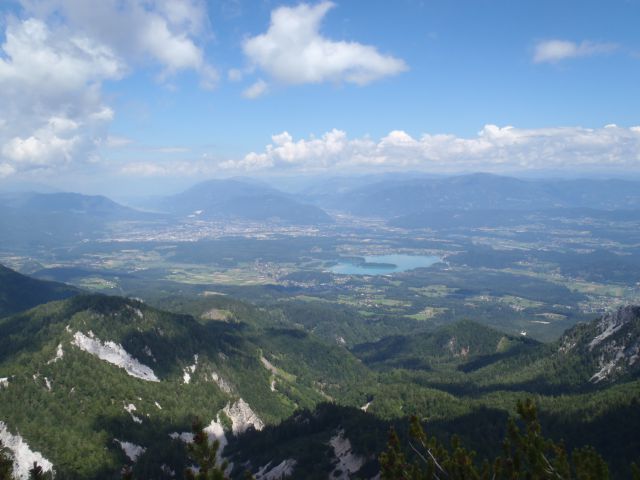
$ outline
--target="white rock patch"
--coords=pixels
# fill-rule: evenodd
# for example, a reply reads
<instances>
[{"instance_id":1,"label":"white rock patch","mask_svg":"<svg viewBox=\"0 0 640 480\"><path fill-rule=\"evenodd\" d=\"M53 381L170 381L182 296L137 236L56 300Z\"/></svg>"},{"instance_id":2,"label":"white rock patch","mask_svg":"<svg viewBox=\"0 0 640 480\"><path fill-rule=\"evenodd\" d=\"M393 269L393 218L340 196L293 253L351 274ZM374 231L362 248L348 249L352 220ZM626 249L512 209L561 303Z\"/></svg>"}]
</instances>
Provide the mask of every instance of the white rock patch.
<instances>
[{"instance_id":1,"label":"white rock patch","mask_svg":"<svg viewBox=\"0 0 640 480\"><path fill-rule=\"evenodd\" d=\"M48 361L47 364L51 364L56 362L63 358L64 352L62 345L63 344L59 344L57 347L56 353L55 357Z\"/></svg>"},{"instance_id":2,"label":"white rock patch","mask_svg":"<svg viewBox=\"0 0 640 480\"><path fill-rule=\"evenodd\" d=\"M173 439L178 439L184 442L185 443L192 443L194 437L193 433L187 432L177 433L179 432L173 432L169 434L169 437Z\"/></svg>"},{"instance_id":3,"label":"white rock patch","mask_svg":"<svg viewBox=\"0 0 640 480\"><path fill-rule=\"evenodd\" d=\"M218 415L214 421L213 419L208 426L204 428L204 432L206 433L210 442L218 440L220 446L217 452L217 458L219 463L222 458L222 453L224 449L228 442L222 424Z\"/></svg>"},{"instance_id":4,"label":"white rock patch","mask_svg":"<svg viewBox=\"0 0 640 480\"><path fill-rule=\"evenodd\" d=\"M610 321L605 323L605 330L594 338L589 345L589 349L591 350L607 338L617 332L625 324L621 323L617 324ZM606 316L603 320L607 320Z\"/></svg>"},{"instance_id":5,"label":"white rock patch","mask_svg":"<svg viewBox=\"0 0 640 480\"><path fill-rule=\"evenodd\" d=\"M264 429L264 424L243 399L240 399L232 405L228 404L222 411L228 416L232 423L232 430L234 434L243 433L251 426L258 430ZM203 429L208 437L209 441L217 440L220 445L217 455L218 463L222 461L222 453L228 442L221 419L219 414ZM168 435L173 439L178 439L186 443L192 443L194 437L193 433L187 432L174 432ZM233 467L230 463L228 472ZM271 477L275 479L280 477Z\"/></svg>"},{"instance_id":6,"label":"white rock patch","mask_svg":"<svg viewBox=\"0 0 640 480\"><path fill-rule=\"evenodd\" d=\"M228 394L232 394L232 388L230 383L229 383L219 375L215 372L212 372L211 375L212 380L214 381L222 391Z\"/></svg>"},{"instance_id":7,"label":"white rock patch","mask_svg":"<svg viewBox=\"0 0 640 480\"><path fill-rule=\"evenodd\" d=\"M48 391L51 391L52 389L52 385L50 380L46 377L44 377L45 385Z\"/></svg>"},{"instance_id":8,"label":"white rock patch","mask_svg":"<svg viewBox=\"0 0 640 480\"><path fill-rule=\"evenodd\" d=\"M32 451L20 435L14 435L9 432L5 423L0 420L0 440L5 447L10 450L13 461L14 476L18 479L25 480L29 479L29 471L33 466L34 461L41 466L44 472L54 471L52 463L45 458L38 452Z\"/></svg>"},{"instance_id":9,"label":"white rock patch","mask_svg":"<svg viewBox=\"0 0 640 480\"><path fill-rule=\"evenodd\" d=\"M156 401L154 403L157 408L161 410L162 410L162 406Z\"/></svg>"},{"instance_id":10,"label":"white rock patch","mask_svg":"<svg viewBox=\"0 0 640 480\"><path fill-rule=\"evenodd\" d=\"M222 453L225 447L228 443L221 420L220 420L219 415L209 424L203 429L207 436L210 442L217 440L220 446L217 452L217 462L221 464L222 458ZM168 435L173 439L178 439L185 443L192 443L194 439L194 434L190 432L181 432L183 433L174 432Z\"/></svg>"},{"instance_id":11,"label":"white rock patch","mask_svg":"<svg viewBox=\"0 0 640 480\"><path fill-rule=\"evenodd\" d=\"M4 388L8 387L9 383L9 378L7 377L2 377L4 378L0 378L0 388Z\"/></svg>"},{"instance_id":12,"label":"white rock patch","mask_svg":"<svg viewBox=\"0 0 640 480\"><path fill-rule=\"evenodd\" d=\"M268 370L275 375L279 374L278 373L278 369L268 360L263 356L261 356L260 360L264 367Z\"/></svg>"},{"instance_id":13,"label":"white rock patch","mask_svg":"<svg viewBox=\"0 0 640 480\"><path fill-rule=\"evenodd\" d=\"M158 382L160 381L156 376L151 368L141 363L124 350L122 346L111 341L103 343L98 339L91 338L95 336L90 332L88 336L78 331L74 334L74 338L72 344L100 359L124 369L130 376L141 379L141 380Z\"/></svg>"},{"instance_id":14,"label":"white rock patch","mask_svg":"<svg viewBox=\"0 0 640 480\"><path fill-rule=\"evenodd\" d=\"M360 408L362 411L367 412L372 403L371 401L369 402L368 402Z\"/></svg>"},{"instance_id":15,"label":"white rock patch","mask_svg":"<svg viewBox=\"0 0 640 480\"><path fill-rule=\"evenodd\" d=\"M232 405L227 405L222 411L232 420L232 430L234 434L244 433L250 426L254 427L257 430L261 430L264 428L264 424L260 418L255 414L247 403L241 398Z\"/></svg>"},{"instance_id":16,"label":"white rock patch","mask_svg":"<svg viewBox=\"0 0 640 480\"><path fill-rule=\"evenodd\" d=\"M128 412L130 415L133 421L136 423L142 424L142 419L141 419L132 413L138 410L134 404L129 404L124 406L124 410Z\"/></svg>"},{"instance_id":17,"label":"white rock patch","mask_svg":"<svg viewBox=\"0 0 640 480\"><path fill-rule=\"evenodd\" d=\"M337 462L336 466L330 476L331 479L342 480L349 480L351 474L356 472L362 467L365 462L364 458L351 452L352 448L350 440L344 437L344 431L340 430L330 441L329 444L333 447Z\"/></svg>"},{"instance_id":18,"label":"white rock patch","mask_svg":"<svg viewBox=\"0 0 640 480\"><path fill-rule=\"evenodd\" d=\"M268 468L271 466L271 462L264 466L259 469L254 475L256 480L278 480L292 475L294 468L297 463L295 459L286 459L276 466L270 469Z\"/></svg>"},{"instance_id":19,"label":"white rock patch","mask_svg":"<svg viewBox=\"0 0 640 480\"><path fill-rule=\"evenodd\" d=\"M637 310L632 307L622 307L614 312L608 313L599 320L597 326L600 334L593 338L589 345L589 349L591 350L609 337L614 334L627 324L633 320L637 314Z\"/></svg>"},{"instance_id":20,"label":"white rock patch","mask_svg":"<svg viewBox=\"0 0 640 480\"><path fill-rule=\"evenodd\" d=\"M194 364L191 365L186 367L183 371L183 381L185 384L189 384L191 379L191 374L195 373L198 363L198 356L196 353L194 356Z\"/></svg>"},{"instance_id":21,"label":"white rock patch","mask_svg":"<svg viewBox=\"0 0 640 480\"><path fill-rule=\"evenodd\" d=\"M143 447L132 443L131 442L121 441L117 439L114 439L114 442L118 443L125 454L132 462L135 462L147 449Z\"/></svg>"}]
</instances>

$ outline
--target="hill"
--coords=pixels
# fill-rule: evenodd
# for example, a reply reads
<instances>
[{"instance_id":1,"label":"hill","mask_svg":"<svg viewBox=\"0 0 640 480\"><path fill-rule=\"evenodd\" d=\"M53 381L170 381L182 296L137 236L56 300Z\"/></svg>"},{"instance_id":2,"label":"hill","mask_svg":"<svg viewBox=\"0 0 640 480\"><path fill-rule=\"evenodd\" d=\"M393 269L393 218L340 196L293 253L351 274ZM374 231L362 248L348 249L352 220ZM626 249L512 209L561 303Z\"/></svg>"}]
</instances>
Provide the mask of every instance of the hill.
<instances>
[{"instance_id":1,"label":"hill","mask_svg":"<svg viewBox=\"0 0 640 480\"><path fill-rule=\"evenodd\" d=\"M173 478L188 465L185 446L194 417L204 421L210 436L223 442L223 455L234 463L233 478L242 478L245 468L263 479L289 473L295 478L338 478L347 473L373 479L377 473L377 456L385 445L388 426L395 425L402 433L408 415L423 417L429 431L446 441L455 433L482 455L494 454L518 399L535 397L544 430L573 447L592 443L621 474L640 449L636 433L639 424L640 384L638 362L640 307L627 307L571 329L557 342L544 345L521 336L511 336L468 320L409 335L393 335L347 349L329 335L325 340L298 325L301 314L273 308L258 308L225 296L177 297L164 300L167 308L184 313L165 312L137 300L97 295L77 295L67 299L43 304L0 319L0 438L16 456L23 471L29 458L54 469L61 478L115 478L124 464L132 464L137 478ZM10 270L0 281L13 282Z\"/></svg>"},{"instance_id":2,"label":"hill","mask_svg":"<svg viewBox=\"0 0 640 480\"><path fill-rule=\"evenodd\" d=\"M450 325L443 326L432 332L428 332L387 337L376 342L357 345L352 352L366 364L375 368L398 368L431 370L440 364L472 362L477 365L480 361L494 362L506 356L511 356L528 349L536 349L540 344L524 337L509 336L473 321L463 320Z\"/></svg>"},{"instance_id":3,"label":"hill","mask_svg":"<svg viewBox=\"0 0 640 480\"><path fill-rule=\"evenodd\" d=\"M318 207L301 203L289 196L279 191L264 185L236 180L210 180L198 184L180 194L165 198L159 203L159 207L174 214L196 218L209 219L237 219L257 221L272 221L290 224L309 225L331 223L331 217Z\"/></svg>"},{"instance_id":4,"label":"hill","mask_svg":"<svg viewBox=\"0 0 640 480\"><path fill-rule=\"evenodd\" d=\"M78 294L80 291L74 287L59 283L39 280L23 275L0 264L0 317L31 308L40 304L55 300L67 298Z\"/></svg>"},{"instance_id":5,"label":"hill","mask_svg":"<svg viewBox=\"0 0 640 480\"><path fill-rule=\"evenodd\" d=\"M112 478L124 464L135 461L137 475L141 478L168 478L160 458L170 470L182 472L186 465L185 439L194 417L202 418L224 443L230 435L284 419L300 407L311 408L322 400L349 401L371 381L371 375L343 349L321 343L299 330L266 325L263 330L241 321L197 320L190 316L159 311L135 300L95 295L81 295L67 300L45 304L28 311L0 320L0 413L4 437L42 455L63 478Z\"/></svg>"}]
</instances>

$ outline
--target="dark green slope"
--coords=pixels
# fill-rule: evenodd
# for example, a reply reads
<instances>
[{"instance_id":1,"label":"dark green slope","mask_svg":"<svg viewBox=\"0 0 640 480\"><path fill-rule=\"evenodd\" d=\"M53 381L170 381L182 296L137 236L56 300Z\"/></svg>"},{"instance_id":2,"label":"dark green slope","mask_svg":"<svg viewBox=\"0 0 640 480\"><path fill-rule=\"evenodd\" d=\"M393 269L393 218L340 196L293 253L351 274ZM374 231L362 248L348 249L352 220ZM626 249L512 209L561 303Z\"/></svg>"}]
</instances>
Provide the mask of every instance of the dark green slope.
<instances>
[{"instance_id":1,"label":"dark green slope","mask_svg":"<svg viewBox=\"0 0 640 480\"><path fill-rule=\"evenodd\" d=\"M524 337L517 337L506 335L491 328L468 320L464 320L437 329L433 332L416 333L412 335L387 337L376 342L357 345L351 351L369 366L380 368L432 369L434 365L455 363L466 365L462 367L470 370L499 360L508 356L513 356L527 349L537 348L540 344Z\"/></svg>"},{"instance_id":2,"label":"dark green slope","mask_svg":"<svg viewBox=\"0 0 640 480\"><path fill-rule=\"evenodd\" d=\"M31 308L37 305L51 301L70 297L79 293L80 291L73 287L59 283L38 280L21 274L0 264L0 317Z\"/></svg>"},{"instance_id":3,"label":"dark green slope","mask_svg":"<svg viewBox=\"0 0 640 480\"><path fill-rule=\"evenodd\" d=\"M223 422L228 422L220 410L243 399L265 424L276 422L290 415L298 408L309 408L330 398L340 402L356 402L365 396L374 377L344 349L319 342L302 331L271 326L263 330L236 317L233 322L214 321L160 311L134 300L96 295L82 295L67 300L45 304L28 311L0 320L0 378L7 378L7 385L0 389L0 420L6 422L12 432L19 432L34 450L39 451L54 464L62 478L112 478L127 461L115 439L146 447L146 451L137 461L135 469L140 478L166 478L160 470L161 460L180 473L185 465L184 445L169 438L169 433L189 431L192 419L197 417L208 423L220 414ZM124 353L149 369L158 381L146 381L130 374L126 370L80 348L88 343ZM124 407L134 404L136 411L127 412Z\"/></svg>"},{"instance_id":4,"label":"dark green slope","mask_svg":"<svg viewBox=\"0 0 640 480\"><path fill-rule=\"evenodd\" d=\"M573 327L557 342L544 345L520 336L510 336L471 321L462 321L425 333L391 337L345 349L330 338L324 341L297 325L300 316L279 308L263 309L225 296L165 297L162 307L182 313L165 312L136 300L96 295L81 295L53 302L0 319L0 379L0 421L6 422L12 433L20 432L29 445L54 463L60 478L118 478L121 465L130 463L115 439L145 447L134 468L137 478L169 478L161 469L163 463L180 475L187 461L183 442L168 437L174 432L188 432L194 416L208 423L217 418L229 429L232 421L223 409L244 402L268 427L263 431L232 437L225 453L237 465L250 465L253 472L271 461L272 467L288 459L298 462L293 478L324 478L338 466L330 441L343 431L361 462L361 476L371 479L376 473L375 457L385 443L388 424L405 425L407 415L415 414L427 421L429 430L446 440L455 432L483 455L499 447L507 420L519 399L533 396L540 406L543 428L556 439L564 438L571 447L589 443L598 446L612 464L625 465L640 449L633 435L638 426L638 359L640 307L626 307L593 322ZM96 355L99 350L126 361L119 366Z\"/></svg>"},{"instance_id":5,"label":"dark green slope","mask_svg":"<svg viewBox=\"0 0 640 480\"><path fill-rule=\"evenodd\" d=\"M260 465L272 460L274 465L289 459L296 459L303 478L326 478L337 465L328 443L341 430L351 442L352 451L363 459L361 475L367 479L376 473L375 456L383 448L388 426L395 425L402 435L406 433L407 415L417 415L425 421L429 432L448 442L455 433L468 446L476 450L480 458L499 454L509 415L514 415L516 402L531 397L538 403L544 433L557 440L563 440L570 449L587 445L595 446L608 462L614 478L628 478L630 464L640 456L637 430L640 426L640 381L637 373L640 307L627 307L569 330L559 342L545 345L520 337L512 337L467 320L423 335L389 337L377 342L357 346L352 350L369 365L380 370L379 383L368 400L367 413L334 405L322 405L314 410L299 413L280 425L240 437L232 443L229 452L237 462L253 461ZM597 382L593 374L612 362L611 375Z\"/></svg>"}]
</instances>

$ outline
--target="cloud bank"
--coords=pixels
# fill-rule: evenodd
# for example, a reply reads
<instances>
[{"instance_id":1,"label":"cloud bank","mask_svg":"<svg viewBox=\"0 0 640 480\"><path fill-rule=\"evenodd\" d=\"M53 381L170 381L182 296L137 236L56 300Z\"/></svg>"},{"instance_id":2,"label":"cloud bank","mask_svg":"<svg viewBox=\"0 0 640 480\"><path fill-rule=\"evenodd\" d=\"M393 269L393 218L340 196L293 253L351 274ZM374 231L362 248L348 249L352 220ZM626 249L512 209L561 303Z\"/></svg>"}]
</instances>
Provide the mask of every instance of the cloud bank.
<instances>
[{"instance_id":1,"label":"cloud bank","mask_svg":"<svg viewBox=\"0 0 640 480\"><path fill-rule=\"evenodd\" d=\"M222 162L218 168L245 171L293 170L310 172L332 170L336 172L410 169L439 172L490 171L502 172L530 170L572 170L578 173L583 169L619 169L640 170L640 126L627 128L610 125L596 129L577 127L560 127L533 129L524 129L507 126L485 125L476 136L467 138L449 134L424 134L416 139L402 130L396 130L377 140L367 137L350 139L344 131L334 129L317 138L295 139L287 132L275 135L262 152L251 152L241 159Z\"/></svg>"}]
</instances>

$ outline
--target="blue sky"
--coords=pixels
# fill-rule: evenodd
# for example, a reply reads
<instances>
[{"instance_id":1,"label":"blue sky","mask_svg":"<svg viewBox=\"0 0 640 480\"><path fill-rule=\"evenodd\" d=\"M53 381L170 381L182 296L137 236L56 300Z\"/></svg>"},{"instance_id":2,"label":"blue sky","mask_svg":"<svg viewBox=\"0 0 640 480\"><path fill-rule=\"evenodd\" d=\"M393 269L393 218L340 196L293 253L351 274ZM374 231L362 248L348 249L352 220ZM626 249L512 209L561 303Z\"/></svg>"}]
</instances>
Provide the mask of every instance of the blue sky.
<instances>
[{"instance_id":1,"label":"blue sky","mask_svg":"<svg viewBox=\"0 0 640 480\"><path fill-rule=\"evenodd\" d=\"M640 0L578 1L452 1L382 0L318 2L159 0L105 0L99 3L76 0L25 0L2 2L2 46L0 60L0 177L101 188L101 183L180 180L189 182L206 177L240 175L339 174L408 170L450 173L481 171L501 173L559 172L578 175L590 173L621 175L640 172L640 28Z\"/></svg>"}]
</instances>

